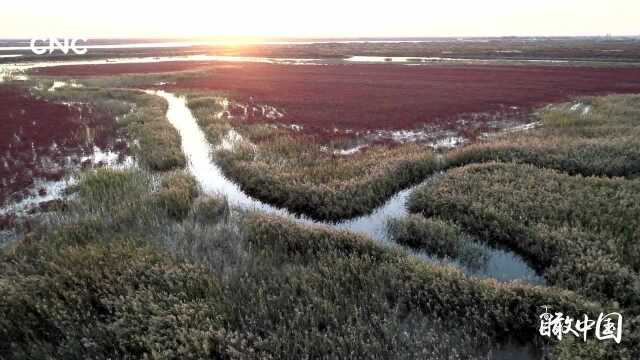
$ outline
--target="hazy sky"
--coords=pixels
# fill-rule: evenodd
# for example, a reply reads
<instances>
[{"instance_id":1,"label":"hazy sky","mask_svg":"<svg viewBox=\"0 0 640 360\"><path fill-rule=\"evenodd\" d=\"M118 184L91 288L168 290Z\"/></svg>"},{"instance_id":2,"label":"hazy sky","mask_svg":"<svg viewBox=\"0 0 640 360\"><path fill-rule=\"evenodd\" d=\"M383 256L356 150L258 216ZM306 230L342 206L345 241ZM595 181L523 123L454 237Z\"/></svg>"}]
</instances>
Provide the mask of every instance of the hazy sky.
<instances>
[{"instance_id":1,"label":"hazy sky","mask_svg":"<svg viewBox=\"0 0 640 360\"><path fill-rule=\"evenodd\" d=\"M301 0L267 0L261 1L233 0L229 1L201 0L162 1L124 0L91 1L83 0L25 0L13 1L3 0L0 10L0 38L45 36L108 37L181 37L198 36L317 37L412 36L487 36L522 35L640 35L640 0L456 0L434 1L394 0L390 1L318 0L312 2Z\"/></svg>"}]
</instances>

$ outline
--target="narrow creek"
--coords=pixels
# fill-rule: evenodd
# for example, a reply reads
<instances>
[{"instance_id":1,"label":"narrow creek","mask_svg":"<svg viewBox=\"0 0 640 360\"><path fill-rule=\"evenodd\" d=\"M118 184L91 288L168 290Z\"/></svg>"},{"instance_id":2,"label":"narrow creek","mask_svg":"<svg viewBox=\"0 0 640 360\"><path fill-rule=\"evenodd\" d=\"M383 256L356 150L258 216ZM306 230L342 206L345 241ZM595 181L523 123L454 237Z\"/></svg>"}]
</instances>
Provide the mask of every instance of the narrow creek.
<instances>
[{"instance_id":1,"label":"narrow creek","mask_svg":"<svg viewBox=\"0 0 640 360\"><path fill-rule=\"evenodd\" d=\"M219 167L211 158L212 147L187 105L185 99L164 91L150 90L146 92L162 97L168 102L167 118L179 133L182 139L182 148L188 159L188 169L197 180L205 193L225 196L231 205L249 209L255 209L294 220L299 223L320 225L360 233L391 247L399 246L389 240L385 227L387 219L405 217L408 213L405 206L407 198L414 188L406 189L398 193L370 214L335 224L326 222L315 221L309 218L292 214L285 209L278 208L253 198L242 191L239 185L227 178ZM494 278L499 281L510 281L517 280L535 284L545 284L544 279L519 256L513 252L491 248L483 244L479 244L489 253L487 264L479 269L473 269L453 260L439 260L418 252L411 253L427 261L458 267L468 275L484 278Z\"/></svg>"}]
</instances>

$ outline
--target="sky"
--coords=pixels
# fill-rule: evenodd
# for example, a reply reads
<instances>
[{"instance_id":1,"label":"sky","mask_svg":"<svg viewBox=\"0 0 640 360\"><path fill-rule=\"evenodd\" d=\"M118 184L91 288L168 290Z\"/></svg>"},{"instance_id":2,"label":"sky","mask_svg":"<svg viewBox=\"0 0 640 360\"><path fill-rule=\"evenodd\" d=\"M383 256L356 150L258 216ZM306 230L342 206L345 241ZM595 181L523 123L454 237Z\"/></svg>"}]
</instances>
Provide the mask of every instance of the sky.
<instances>
[{"instance_id":1,"label":"sky","mask_svg":"<svg viewBox=\"0 0 640 360\"><path fill-rule=\"evenodd\" d=\"M226 1L208 0L153 1L143 0L116 0L100 1L78 0L22 0L4 2L0 7L0 38L65 37L106 38L122 37L155 38L199 37L334 37L513 36L640 35L640 0L448 0L444 1L410 0L378 1L342 0L322 0L310 2L302 0L267 0L259 1L237 0Z\"/></svg>"}]
</instances>

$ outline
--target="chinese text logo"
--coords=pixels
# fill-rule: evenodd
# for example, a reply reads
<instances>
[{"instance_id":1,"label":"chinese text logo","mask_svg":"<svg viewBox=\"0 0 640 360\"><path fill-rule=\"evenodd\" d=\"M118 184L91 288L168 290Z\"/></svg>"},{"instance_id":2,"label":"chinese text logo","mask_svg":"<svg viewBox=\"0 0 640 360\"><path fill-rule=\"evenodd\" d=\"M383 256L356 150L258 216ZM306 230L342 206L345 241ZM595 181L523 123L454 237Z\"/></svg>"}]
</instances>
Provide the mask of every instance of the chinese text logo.
<instances>
[{"instance_id":1,"label":"chinese text logo","mask_svg":"<svg viewBox=\"0 0 640 360\"><path fill-rule=\"evenodd\" d=\"M561 341L563 336L571 334L576 337L581 338L586 342L590 332L595 331L595 338L602 341L607 340L613 340L617 343L620 343L622 338L622 316L620 313L600 314L597 320L592 320L585 314L582 319L574 319L559 312L553 314L548 312L548 307L545 305L545 312L540 315L540 326L539 331L541 336L554 337Z\"/></svg>"}]
</instances>

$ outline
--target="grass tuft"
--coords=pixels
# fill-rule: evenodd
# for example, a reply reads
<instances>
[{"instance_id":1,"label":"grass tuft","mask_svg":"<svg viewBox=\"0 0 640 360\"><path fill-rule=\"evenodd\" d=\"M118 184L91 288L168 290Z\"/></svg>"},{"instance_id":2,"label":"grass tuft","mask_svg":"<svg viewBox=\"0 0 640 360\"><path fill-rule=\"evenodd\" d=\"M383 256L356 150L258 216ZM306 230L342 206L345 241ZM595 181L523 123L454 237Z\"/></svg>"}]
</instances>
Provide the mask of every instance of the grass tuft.
<instances>
[{"instance_id":1,"label":"grass tuft","mask_svg":"<svg viewBox=\"0 0 640 360\"><path fill-rule=\"evenodd\" d=\"M402 245L407 246L413 249L424 251L430 255L440 258L450 258L458 260L464 264L471 268L481 268L487 264L489 253L478 244L475 241L472 237L464 233L460 227L453 223L441 219L433 218L425 218L419 215L410 215L401 219L390 219L387 223L387 232L392 240Z\"/></svg>"}]
</instances>

